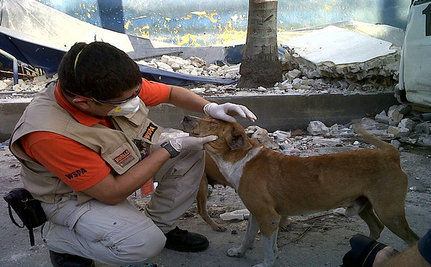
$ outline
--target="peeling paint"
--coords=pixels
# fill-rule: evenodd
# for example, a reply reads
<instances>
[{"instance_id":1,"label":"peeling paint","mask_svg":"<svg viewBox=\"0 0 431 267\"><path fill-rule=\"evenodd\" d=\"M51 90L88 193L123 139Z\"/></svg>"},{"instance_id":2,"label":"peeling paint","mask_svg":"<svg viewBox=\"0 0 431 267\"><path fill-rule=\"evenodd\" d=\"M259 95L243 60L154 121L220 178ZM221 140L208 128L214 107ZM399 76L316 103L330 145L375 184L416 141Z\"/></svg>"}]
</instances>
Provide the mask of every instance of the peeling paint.
<instances>
[{"instance_id":1,"label":"peeling paint","mask_svg":"<svg viewBox=\"0 0 431 267\"><path fill-rule=\"evenodd\" d=\"M187 0L161 0L157 1L143 0L121 0L123 14L119 14L117 9L115 14L109 9L99 10L98 0L61 1L53 0L36 0L86 22L96 25L103 25L100 18L103 13L113 20L113 24L120 24L125 33L154 40L162 40L173 44L189 46L200 46L244 42L246 35L248 12L248 1L238 0L205 1ZM401 27L405 27L410 0L299 0L295 1L287 0L278 0L278 13L277 18L279 31L283 31L350 20L354 20L372 23L382 23Z\"/></svg>"},{"instance_id":2,"label":"peeling paint","mask_svg":"<svg viewBox=\"0 0 431 267\"><path fill-rule=\"evenodd\" d=\"M128 21L127 22L124 26L125 29L128 30L130 26L131 22L130 20Z\"/></svg>"}]
</instances>

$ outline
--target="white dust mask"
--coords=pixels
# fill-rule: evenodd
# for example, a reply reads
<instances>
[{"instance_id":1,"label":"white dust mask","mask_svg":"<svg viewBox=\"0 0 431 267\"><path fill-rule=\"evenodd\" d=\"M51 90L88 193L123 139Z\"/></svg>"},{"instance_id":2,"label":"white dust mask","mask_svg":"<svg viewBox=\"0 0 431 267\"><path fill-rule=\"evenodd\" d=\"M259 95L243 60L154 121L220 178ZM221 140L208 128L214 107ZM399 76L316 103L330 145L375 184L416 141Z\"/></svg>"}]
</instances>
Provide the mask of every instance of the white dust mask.
<instances>
[{"instance_id":1,"label":"white dust mask","mask_svg":"<svg viewBox=\"0 0 431 267\"><path fill-rule=\"evenodd\" d=\"M110 116L123 116L132 115L136 113L139 109L140 100L139 96L136 96L136 97L122 104L115 107L109 111L107 115Z\"/></svg>"}]
</instances>

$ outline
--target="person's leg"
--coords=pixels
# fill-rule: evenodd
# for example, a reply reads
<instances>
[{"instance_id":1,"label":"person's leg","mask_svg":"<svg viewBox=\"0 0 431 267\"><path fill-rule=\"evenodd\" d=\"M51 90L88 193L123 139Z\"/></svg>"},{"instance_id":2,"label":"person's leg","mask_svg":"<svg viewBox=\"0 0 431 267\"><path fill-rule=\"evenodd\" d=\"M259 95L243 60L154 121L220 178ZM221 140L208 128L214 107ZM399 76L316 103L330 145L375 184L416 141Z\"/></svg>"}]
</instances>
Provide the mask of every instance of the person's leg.
<instances>
[{"instance_id":1,"label":"person's leg","mask_svg":"<svg viewBox=\"0 0 431 267\"><path fill-rule=\"evenodd\" d=\"M197 193L204 169L205 160L203 151L193 151L189 150L180 153L177 157L168 160L159 171L153 179L158 182L158 186L154 192L152 197L146 208L145 212L164 233L166 233L175 228L176 221L180 216L186 212L196 198Z\"/></svg>"},{"instance_id":2,"label":"person's leg","mask_svg":"<svg viewBox=\"0 0 431 267\"><path fill-rule=\"evenodd\" d=\"M122 264L143 262L147 259L156 255L163 249L166 238L159 228L146 216L126 201L116 205L108 205L95 200L92 200L80 206L76 206L76 200L67 200L54 205L43 205L45 211L50 222L45 238L48 248L53 251L59 253L66 253L92 259L102 263L115 265Z\"/></svg>"},{"instance_id":3,"label":"person's leg","mask_svg":"<svg viewBox=\"0 0 431 267\"><path fill-rule=\"evenodd\" d=\"M175 226L178 218L186 212L196 198L200 182L202 178L204 168L205 160L203 151L192 151L188 150L181 153L176 157L167 161L155 176L155 181L157 181L158 185L150 201L146 207L146 213L165 234L167 239L165 248L187 252L196 252L204 250L209 246L209 242L207 238L199 234L182 230Z\"/></svg>"}]
</instances>

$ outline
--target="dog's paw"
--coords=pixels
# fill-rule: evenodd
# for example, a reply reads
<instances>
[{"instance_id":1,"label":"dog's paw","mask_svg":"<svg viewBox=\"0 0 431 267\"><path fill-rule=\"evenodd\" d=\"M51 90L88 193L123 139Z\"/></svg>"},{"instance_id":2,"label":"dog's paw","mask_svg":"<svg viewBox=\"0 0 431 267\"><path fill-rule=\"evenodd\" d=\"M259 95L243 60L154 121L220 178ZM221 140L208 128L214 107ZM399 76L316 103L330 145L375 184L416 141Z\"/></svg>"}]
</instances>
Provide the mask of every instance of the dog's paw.
<instances>
[{"instance_id":1,"label":"dog's paw","mask_svg":"<svg viewBox=\"0 0 431 267\"><path fill-rule=\"evenodd\" d=\"M233 247L227 250L227 255L230 257L241 257L245 254L242 252L241 253L241 249L236 247Z\"/></svg>"}]
</instances>

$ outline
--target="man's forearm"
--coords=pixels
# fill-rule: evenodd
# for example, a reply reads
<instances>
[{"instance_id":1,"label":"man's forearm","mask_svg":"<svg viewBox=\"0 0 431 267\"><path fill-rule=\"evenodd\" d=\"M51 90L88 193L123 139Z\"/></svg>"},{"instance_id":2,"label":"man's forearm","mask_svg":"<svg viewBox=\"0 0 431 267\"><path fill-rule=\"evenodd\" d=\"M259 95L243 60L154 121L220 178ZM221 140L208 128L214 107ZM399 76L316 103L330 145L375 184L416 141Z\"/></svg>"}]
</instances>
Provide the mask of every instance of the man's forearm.
<instances>
[{"instance_id":1,"label":"man's forearm","mask_svg":"<svg viewBox=\"0 0 431 267\"><path fill-rule=\"evenodd\" d=\"M206 100L202 97L184 88L176 86L171 86L171 91L170 96L168 100L168 103L172 104L180 108L195 112L199 112L202 113L203 111L203 107L210 102Z\"/></svg>"},{"instance_id":2,"label":"man's forearm","mask_svg":"<svg viewBox=\"0 0 431 267\"><path fill-rule=\"evenodd\" d=\"M160 148L152 153L152 154L138 163L122 175L116 176L109 174L100 182L90 188L83 191L85 193L93 197L98 200L108 204L116 204L126 199L127 197L138 189L156 174L156 173L161 167L170 157L170 155L166 149Z\"/></svg>"}]
</instances>

